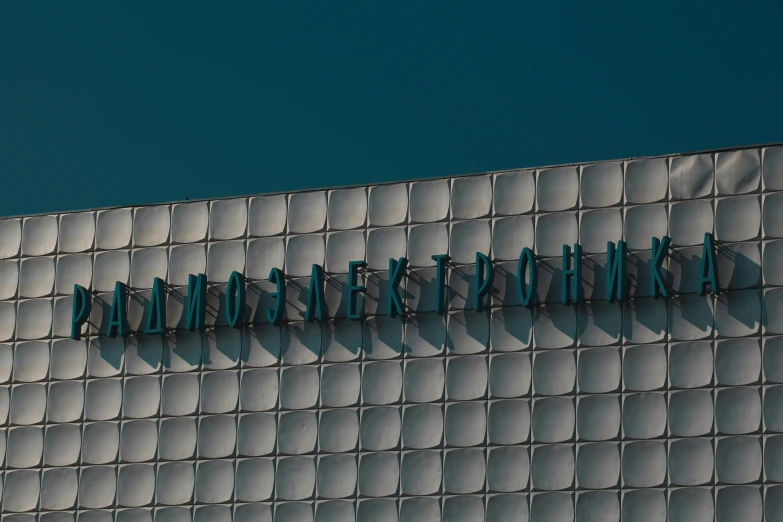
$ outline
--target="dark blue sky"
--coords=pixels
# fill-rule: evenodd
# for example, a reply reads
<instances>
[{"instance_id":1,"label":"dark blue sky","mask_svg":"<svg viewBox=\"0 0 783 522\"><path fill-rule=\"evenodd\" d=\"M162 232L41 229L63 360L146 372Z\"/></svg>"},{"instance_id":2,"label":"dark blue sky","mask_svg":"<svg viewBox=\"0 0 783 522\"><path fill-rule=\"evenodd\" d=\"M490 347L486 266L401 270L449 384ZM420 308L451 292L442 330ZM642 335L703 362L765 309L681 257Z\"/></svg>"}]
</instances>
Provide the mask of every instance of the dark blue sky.
<instances>
[{"instance_id":1,"label":"dark blue sky","mask_svg":"<svg viewBox=\"0 0 783 522\"><path fill-rule=\"evenodd\" d=\"M302 1L190 2L4 2L0 8L0 168L3 215L42 212L396 180L568 162L606 159L783 141L781 2L738 2L465 2L306 2Z\"/></svg>"}]
</instances>

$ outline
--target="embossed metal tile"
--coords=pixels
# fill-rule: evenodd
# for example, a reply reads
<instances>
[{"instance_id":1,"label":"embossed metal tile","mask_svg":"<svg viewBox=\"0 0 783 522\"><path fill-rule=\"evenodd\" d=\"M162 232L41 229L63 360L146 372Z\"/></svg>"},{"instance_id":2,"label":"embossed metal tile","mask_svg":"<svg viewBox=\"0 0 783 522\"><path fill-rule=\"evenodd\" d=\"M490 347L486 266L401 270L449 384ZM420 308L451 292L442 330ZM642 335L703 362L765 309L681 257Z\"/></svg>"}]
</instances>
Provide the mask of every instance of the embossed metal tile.
<instances>
[{"instance_id":1,"label":"embossed metal tile","mask_svg":"<svg viewBox=\"0 0 783 522\"><path fill-rule=\"evenodd\" d=\"M17 522L251 522L622 521L627 522L778 521L783 505L783 192L783 146L504 172L362 187L0 219L0 456L2 471L2 519ZM605 300L607 243L621 240L628 244L629 300L613 303ZM200 273L208 275L206 332L184 330L188 275ZM582 303L561 304L563 245L583 245ZM537 257L539 303L531 309L521 306L516 263L525 247ZM674 242L660 270L673 296L655 299L650 292L651 238L669 235ZM698 294L704 233L714 234L721 293ZM245 276L247 308L238 329L227 326L225 294L233 271ZM115 282L127 283L130 336L107 337ZM313 263L324 266L326 320L305 322ZM165 335L145 335L155 277L168 284L162 312L169 326ZM390 257L410 260L399 289L408 314L390 318ZM481 312L474 311L477 251L493 262L494 280ZM266 313L277 287L266 280L274 267L285 271L285 322L272 326ZM92 295L92 310L78 340L70 339L75 284ZM433 255L448 254L444 314L435 313L437 268ZM356 281L358 321L348 318L349 261L367 262Z\"/></svg>"}]
</instances>

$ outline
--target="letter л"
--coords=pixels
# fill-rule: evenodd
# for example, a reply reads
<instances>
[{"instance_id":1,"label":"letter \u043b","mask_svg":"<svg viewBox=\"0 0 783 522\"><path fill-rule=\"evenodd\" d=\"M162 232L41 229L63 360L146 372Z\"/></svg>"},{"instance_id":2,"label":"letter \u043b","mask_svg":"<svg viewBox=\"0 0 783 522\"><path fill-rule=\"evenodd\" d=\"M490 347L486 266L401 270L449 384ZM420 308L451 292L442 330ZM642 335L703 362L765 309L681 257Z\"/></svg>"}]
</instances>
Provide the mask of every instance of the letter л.
<instances>
[{"instance_id":1,"label":"letter \u043b","mask_svg":"<svg viewBox=\"0 0 783 522\"><path fill-rule=\"evenodd\" d=\"M312 322L314 318L320 321L324 320L327 316L325 309L324 284L324 277L323 268L317 264L313 264L310 279L307 305L305 313L305 321Z\"/></svg>"}]
</instances>

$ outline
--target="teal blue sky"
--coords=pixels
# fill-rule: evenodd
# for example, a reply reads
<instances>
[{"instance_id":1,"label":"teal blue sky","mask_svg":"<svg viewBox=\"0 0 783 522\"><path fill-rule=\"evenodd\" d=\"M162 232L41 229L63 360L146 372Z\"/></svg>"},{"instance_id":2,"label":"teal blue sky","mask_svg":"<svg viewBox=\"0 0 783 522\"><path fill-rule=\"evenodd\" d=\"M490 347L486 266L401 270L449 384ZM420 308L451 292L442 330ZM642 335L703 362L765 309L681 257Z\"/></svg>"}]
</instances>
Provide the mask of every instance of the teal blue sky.
<instances>
[{"instance_id":1,"label":"teal blue sky","mask_svg":"<svg viewBox=\"0 0 783 522\"><path fill-rule=\"evenodd\" d=\"M783 141L781 2L627 2L550 1L546 2L277 2L260 0L240 2L4 2L0 8L0 155L3 215L10 215L379 182L560 163L651 155Z\"/></svg>"}]
</instances>

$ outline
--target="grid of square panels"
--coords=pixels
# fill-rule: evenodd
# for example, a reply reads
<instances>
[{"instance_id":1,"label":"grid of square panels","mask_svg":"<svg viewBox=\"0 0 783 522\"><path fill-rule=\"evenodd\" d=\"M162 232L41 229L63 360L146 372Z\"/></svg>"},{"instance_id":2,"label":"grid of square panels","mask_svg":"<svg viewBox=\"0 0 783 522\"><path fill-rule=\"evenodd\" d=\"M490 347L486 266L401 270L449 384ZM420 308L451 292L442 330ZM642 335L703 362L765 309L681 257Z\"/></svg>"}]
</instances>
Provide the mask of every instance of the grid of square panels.
<instances>
[{"instance_id":1,"label":"grid of square panels","mask_svg":"<svg viewBox=\"0 0 783 522\"><path fill-rule=\"evenodd\" d=\"M716 515L750 522L783 510L783 310L783 148L769 148L500 173L378 186L0 220L0 419L3 425L2 518L101 521L235 520L324 521L547 520L710 520ZM104 337L115 280L130 284L130 329L144 329L154 276L168 282L167 336ZM627 241L632 299L622 305L604 301L606 242ZM210 281L207 332L185 332L182 317L187 274L204 272ZM583 305L560 305L562 245L578 242L584 248ZM516 260L523 246L535 250L539 265L539 307L521 308L516 292ZM673 238L672 252L664 267L674 298L655 300L649 294L650 239L668 234ZM240 330L227 328L223 303L228 276L236 269L248 278L248 325ZM716 297L696 293L704 232L716 234L722 293ZM388 258L410 258L404 293L410 313L404 320L387 317ZM312 263L325 266L328 323L306 323L303 319ZM492 257L497 273L486 313L472 311L475 252ZM82 341L69 340L73 284L89 288L94 296L93 314ZM264 280L273 266L287 273L286 323L279 328L265 323L272 288ZM365 259L363 320L346 320L347 265ZM449 253L448 313L435 314L434 255Z\"/></svg>"}]
</instances>

